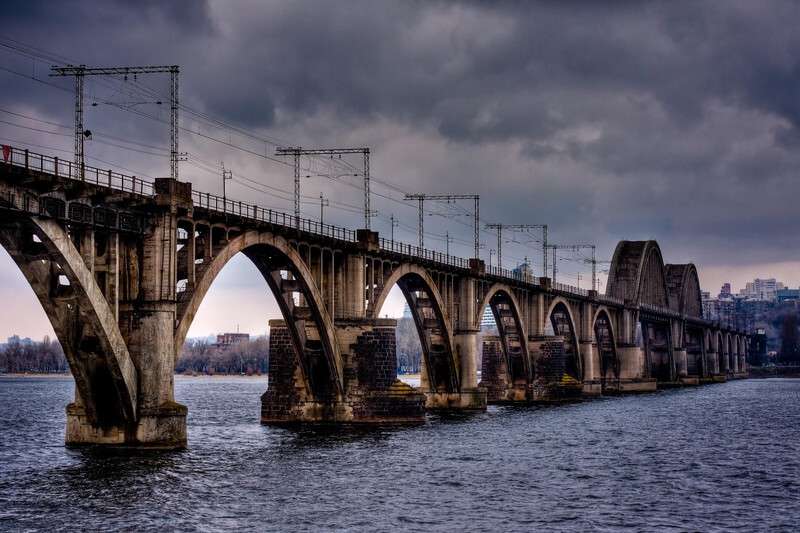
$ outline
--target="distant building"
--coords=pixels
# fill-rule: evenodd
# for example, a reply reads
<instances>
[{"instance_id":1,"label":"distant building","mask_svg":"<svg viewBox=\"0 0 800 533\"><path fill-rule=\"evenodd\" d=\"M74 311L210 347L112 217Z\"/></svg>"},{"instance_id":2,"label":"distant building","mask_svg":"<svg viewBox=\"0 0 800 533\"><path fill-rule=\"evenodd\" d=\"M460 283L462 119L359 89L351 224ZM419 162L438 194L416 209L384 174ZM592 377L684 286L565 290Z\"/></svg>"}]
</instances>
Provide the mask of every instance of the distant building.
<instances>
[{"instance_id":1,"label":"distant building","mask_svg":"<svg viewBox=\"0 0 800 533\"><path fill-rule=\"evenodd\" d=\"M402 318L413 318L409 304L406 302L404 306L403 315L402 313Z\"/></svg>"},{"instance_id":2,"label":"distant building","mask_svg":"<svg viewBox=\"0 0 800 533\"><path fill-rule=\"evenodd\" d=\"M17 334L7 338L7 345L17 345L30 346L35 342L33 340L27 337L21 339Z\"/></svg>"},{"instance_id":3,"label":"distant building","mask_svg":"<svg viewBox=\"0 0 800 533\"><path fill-rule=\"evenodd\" d=\"M785 285L774 278L763 279L757 278L750 282L746 283L745 288L740 290L739 295L748 299L771 301L776 301L778 291L785 289Z\"/></svg>"},{"instance_id":4,"label":"distant building","mask_svg":"<svg viewBox=\"0 0 800 533\"><path fill-rule=\"evenodd\" d=\"M249 341L250 335L247 333L225 333L221 334L218 334L216 338L216 346L229 346L240 343Z\"/></svg>"},{"instance_id":5,"label":"distant building","mask_svg":"<svg viewBox=\"0 0 800 533\"><path fill-rule=\"evenodd\" d=\"M493 329L496 328L496 323L495 318L490 305L487 305L484 310L484 312L481 321L481 327L485 327Z\"/></svg>"},{"instance_id":6,"label":"distant building","mask_svg":"<svg viewBox=\"0 0 800 533\"><path fill-rule=\"evenodd\" d=\"M800 289L793 289L784 288L776 290L776 300L780 303L791 301L796 301L800 300Z\"/></svg>"},{"instance_id":7,"label":"distant building","mask_svg":"<svg viewBox=\"0 0 800 533\"><path fill-rule=\"evenodd\" d=\"M731 284L729 283L724 283L721 288L718 298L720 299L724 299L728 298L732 296L731 291Z\"/></svg>"},{"instance_id":8,"label":"distant building","mask_svg":"<svg viewBox=\"0 0 800 533\"><path fill-rule=\"evenodd\" d=\"M533 279L533 271L530 262L526 261L517 266L512 271L514 275L519 276L523 279Z\"/></svg>"},{"instance_id":9,"label":"distant building","mask_svg":"<svg viewBox=\"0 0 800 533\"><path fill-rule=\"evenodd\" d=\"M703 318L711 320L715 319L715 304L716 300L711 298L709 291L701 291L701 300L703 312Z\"/></svg>"}]
</instances>

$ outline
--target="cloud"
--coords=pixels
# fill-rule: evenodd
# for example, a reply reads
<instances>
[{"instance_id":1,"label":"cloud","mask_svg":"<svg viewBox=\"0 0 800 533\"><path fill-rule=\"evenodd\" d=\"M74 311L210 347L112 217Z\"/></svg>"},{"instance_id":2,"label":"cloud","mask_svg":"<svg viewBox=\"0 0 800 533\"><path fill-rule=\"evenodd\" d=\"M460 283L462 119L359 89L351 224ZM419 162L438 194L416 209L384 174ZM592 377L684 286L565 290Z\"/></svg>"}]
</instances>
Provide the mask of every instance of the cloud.
<instances>
[{"instance_id":1,"label":"cloud","mask_svg":"<svg viewBox=\"0 0 800 533\"><path fill-rule=\"evenodd\" d=\"M775 0L766 3L610 2L206 2L18 2L6 11L5 34L92 65L180 63L182 100L194 108L281 142L310 146L367 145L373 147L374 192L398 199L403 196L378 182L390 182L409 192L480 192L484 220L513 223L549 223L553 242L597 242L600 256L610 256L618 238L657 238L669 262L693 260L717 273L731 266L753 271L800 261L796 227L800 184L796 177L800 116L800 35L793 24L800 16L800 4ZM238 175L280 188L285 194L265 196L234 182L231 194L287 209L291 174L286 168L184 133L180 143L192 155L182 171L200 190L218 191L219 177L193 166L193 156L215 165L223 160ZM57 80L64 92L0 71L0 106L71 124L70 80ZM318 177L304 180L304 213L317 214L314 198L321 192L350 208L329 210L328 220L353 227L359 223L359 179L345 176L334 182ZM97 107L89 110L93 128L149 144L166 145L166 125L113 109ZM148 175L165 175L165 160L94 143L89 154ZM455 253L467 256L471 247L470 218L430 217L428 244L444 249L444 231L456 236ZM401 217L400 239L415 240L416 211L376 195L372 204L384 215L374 225L386 234L390 212ZM184 125L269 156L274 147L215 128L184 113ZM518 236L503 249L508 263L538 254L529 236ZM30 61L0 50L1 63L30 73ZM26 140L70 149L69 138L31 134ZM137 109L167 120L166 109L143 105ZM17 139L24 133L3 125L0 135ZM96 96L122 98L92 82ZM581 264L567 264L563 274L576 273ZM482 234L488 249L496 247L491 234ZM163 91L163 79L146 82ZM39 78L49 65L39 64ZM721 280L703 279L708 286Z\"/></svg>"}]
</instances>

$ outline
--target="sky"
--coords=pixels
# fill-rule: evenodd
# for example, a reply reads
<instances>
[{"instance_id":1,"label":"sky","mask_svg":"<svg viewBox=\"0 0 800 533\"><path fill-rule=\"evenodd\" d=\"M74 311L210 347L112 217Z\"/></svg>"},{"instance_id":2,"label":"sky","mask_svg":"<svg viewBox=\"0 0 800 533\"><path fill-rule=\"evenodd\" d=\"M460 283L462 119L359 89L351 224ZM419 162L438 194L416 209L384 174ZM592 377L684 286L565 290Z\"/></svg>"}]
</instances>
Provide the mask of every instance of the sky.
<instances>
[{"instance_id":1,"label":"sky","mask_svg":"<svg viewBox=\"0 0 800 533\"><path fill-rule=\"evenodd\" d=\"M157 1L49 2L8 0L4 5L0 44L0 141L67 158L72 150L73 93L71 79L48 77L52 64L81 63L89 66L180 65L181 150L188 154L180 173L197 190L221 193L221 163L233 171L228 196L291 212L292 170L274 157L275 146L333 147L368 146L371 150L373 228L386 237L396 217L395 239L417 242L416 204L403 201L403 193L480 194L481 223L548 224L550 243L595 243L599 260L609 260L620 239L657 239L667 263L696 263L703 289L716 293L725 280L737 287L756 277L776 277L792 287L800 285L800 240L798 236L800 140L800 3L779 1L653 2L381 2ZM134 80L87 78L85 126L94 132L86 147L88 163L148 178L168 175L168 79L150 74ZM217 278L189 336L235 330L264 333L267 319L278 317L273 297L248 260L238 257ZM304 160L303 215L318 219L320 192L330 201L324 221L352 228L363 226L358 158L344 161ZM0 307L0 339L15 332L37 338L52 332L38 303L8 255L0 251L0 301L15 303ZM473 255L471 204L429 204L425 218L425 246L449 252L464 257ZM505 234L502 266L513 267L527 258L541 272L540 234L534 231ZM586 254L563 253L558 265L558 281L585 287L590 283ZM496 261L497 235L482 230L483 259ZM382 315L402 312L402 299L396 292Z\"/></svg>"}]
</instances>

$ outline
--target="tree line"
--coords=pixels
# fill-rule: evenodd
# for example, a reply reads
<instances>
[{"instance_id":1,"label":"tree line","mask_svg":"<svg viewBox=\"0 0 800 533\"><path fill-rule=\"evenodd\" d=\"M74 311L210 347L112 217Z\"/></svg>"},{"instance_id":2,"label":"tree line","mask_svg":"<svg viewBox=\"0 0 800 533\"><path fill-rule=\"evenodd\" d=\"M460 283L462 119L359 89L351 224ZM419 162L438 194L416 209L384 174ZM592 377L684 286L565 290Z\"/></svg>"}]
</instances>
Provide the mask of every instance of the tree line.
<instances>
[{"instance_id":1,"label":"tree line","mask_svg":"<svg viewBox=\"0 0 800 533\"><path fill-rule=\"evenodd\" d=\"M184 345L176 366L176 373L219 374L267 374L269 362L269 336L252 338L248 341L226 346L219 346L206 339L190 339ZM60 344L45 337L42 342L14 341L0 348L0 372L11 373L69 373L69 367ZM397 369L400 374L419 373L421 369L422 349L416 326L412 318L404 317L397 320L396 339Z\"/></svg>"},{"instance_id":2,"label":"tree line","mask_svg":"<svg viewBox=\"0 0 800 533\"><path fill-rule=\"evenodd\" d=\"M204 339L190 339L184 345L176 367L176 372L181 373L216 374L260 374L268 372L269 356L269 338L265 336L249 339L251 340L224 346L220 346L210 343Z\"/></svg>"},{"instance_id":3,"label":"tree line","mask_svg":"<svg viewBox=\"0 0 800 533\"><path fill-rule=\"evenodd\" d=\"M51 341L49 337L45 336L42 342L22 341L16 339L0 348L0 371L8 373L69 373L69 367L60 344L56 341Z\"/></svg>"}]
</instances>

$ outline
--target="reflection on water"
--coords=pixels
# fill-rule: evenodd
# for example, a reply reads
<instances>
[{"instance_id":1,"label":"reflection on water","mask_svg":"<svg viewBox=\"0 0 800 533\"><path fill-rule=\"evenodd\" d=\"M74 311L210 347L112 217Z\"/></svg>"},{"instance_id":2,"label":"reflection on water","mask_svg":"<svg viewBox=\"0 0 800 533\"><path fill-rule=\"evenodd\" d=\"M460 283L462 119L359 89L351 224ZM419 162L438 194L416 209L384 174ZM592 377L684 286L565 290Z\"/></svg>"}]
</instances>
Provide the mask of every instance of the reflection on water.
<instances>
[{"instance_id":1,"label":"reflection on water","mask_svg":"<svg viewBox=\"0 0 800 533\"><path fill-rule=\"evenodd\" d=\"M796 530L800 520L800 413L800 380L741 381L721 385L551 407L490 407L489 412L470 416L430 417L427 425L405 428L294 430L259 426L259 397L266 387L266 378L176 378L176 398L189 407L189 450L177 452L127 452L63 448L64 407L72 395L72 379L0 378L0 529L262 530L411 529L431 531L641 529L710 530L731 528Z\"/></svg>"}]
</instances>

